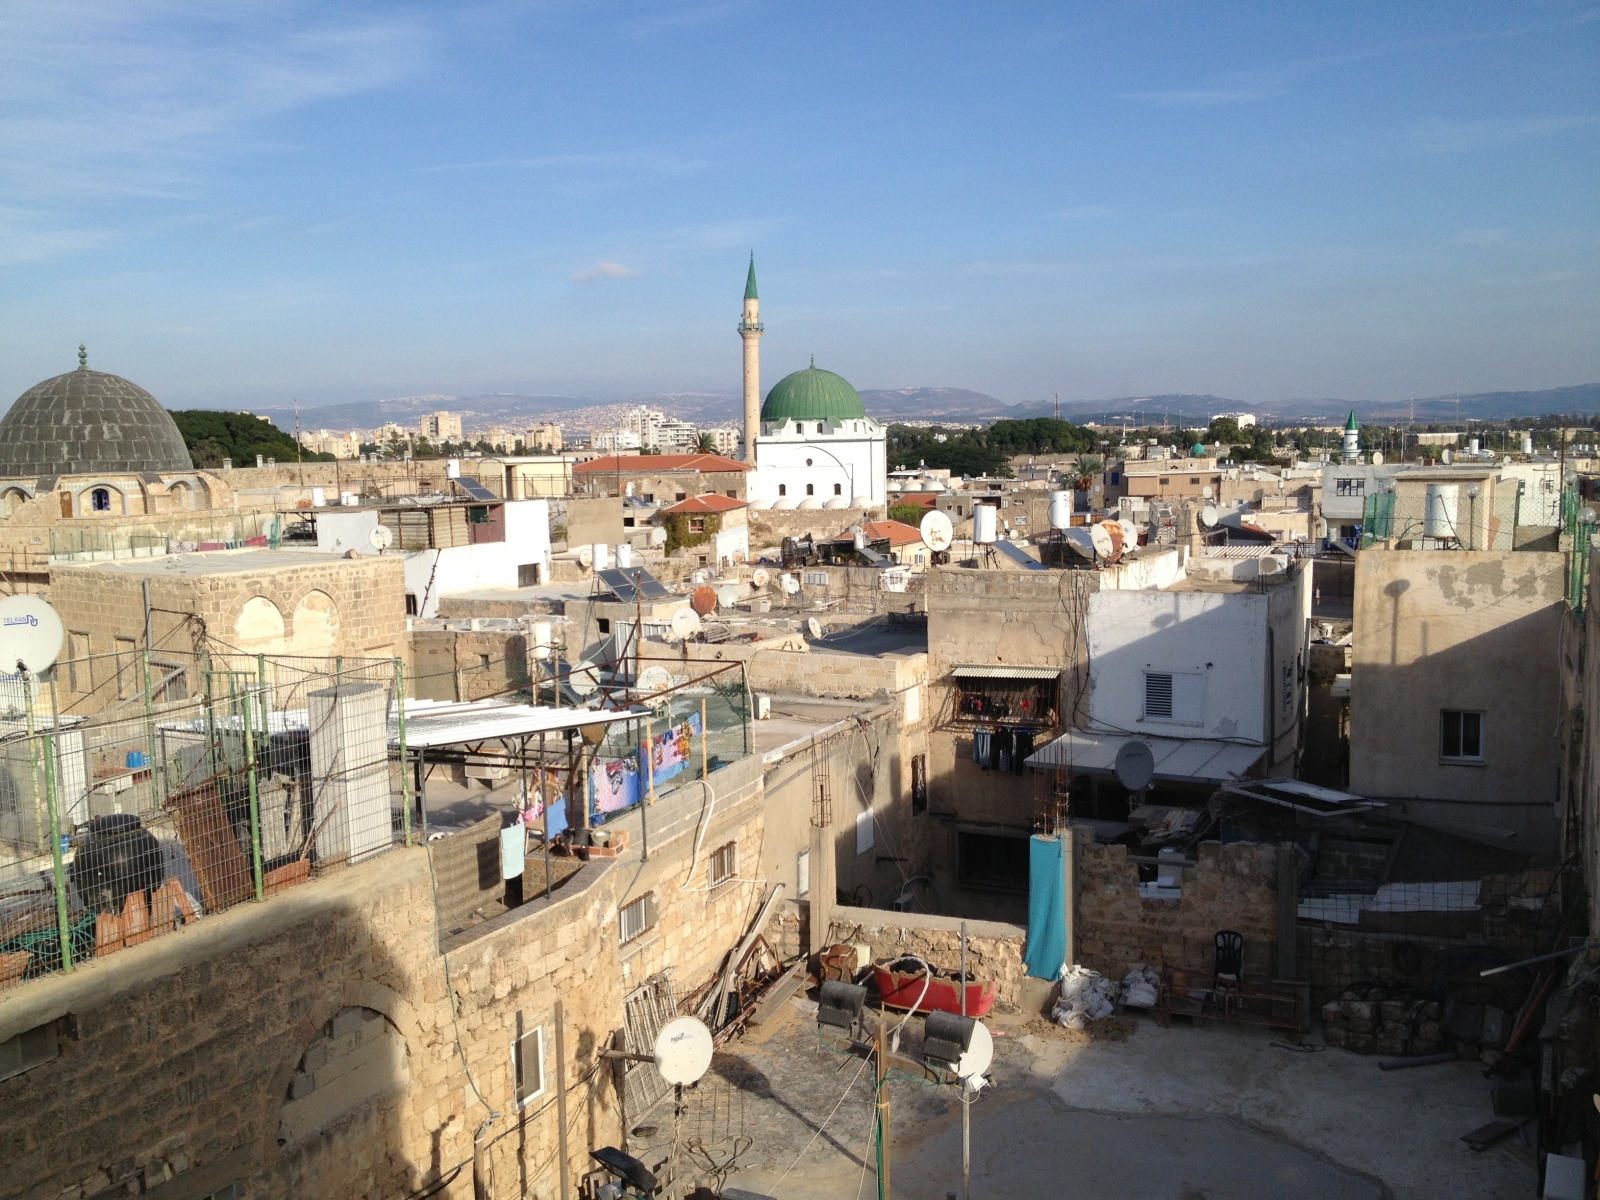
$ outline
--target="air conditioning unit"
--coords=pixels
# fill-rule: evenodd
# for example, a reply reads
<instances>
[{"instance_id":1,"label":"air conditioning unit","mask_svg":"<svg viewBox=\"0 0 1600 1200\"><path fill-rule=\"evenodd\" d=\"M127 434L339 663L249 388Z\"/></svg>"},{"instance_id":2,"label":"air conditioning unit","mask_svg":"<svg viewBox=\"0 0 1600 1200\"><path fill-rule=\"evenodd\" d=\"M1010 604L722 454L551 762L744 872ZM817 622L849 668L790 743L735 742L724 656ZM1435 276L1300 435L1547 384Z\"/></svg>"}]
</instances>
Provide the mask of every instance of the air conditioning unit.
<instances>
[{"instance_id":1,"label":"air conditioning unit","mask_svg":"<svg viewBox=\"0 0 1600 1200\"><path fill-rule=\"evenodd\" d=\"M763 694L756 694L754 698L755 712L755 720L761 720L770 719L771 711L770 696Z\"/></svg>"}]
</instances>

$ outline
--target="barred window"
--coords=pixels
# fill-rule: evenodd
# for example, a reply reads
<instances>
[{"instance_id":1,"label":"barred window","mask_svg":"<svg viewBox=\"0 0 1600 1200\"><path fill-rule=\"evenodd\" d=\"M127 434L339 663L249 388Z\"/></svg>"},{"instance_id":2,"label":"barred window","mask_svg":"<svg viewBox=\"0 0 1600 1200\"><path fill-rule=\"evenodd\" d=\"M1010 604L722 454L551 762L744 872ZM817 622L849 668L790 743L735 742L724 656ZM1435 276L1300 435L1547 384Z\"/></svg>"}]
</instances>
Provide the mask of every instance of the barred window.
<instances>
[{"instance_id":1,"label":"barred window","mask_svg":"<svg viewBox=\"0 0 1600 1200\"><path fill-rule=\"evenodd\" d=\"M708 869L708 883L711 889L715 889L729 882L735 877L737 870L737 846L735 842L730 842L711 853Z\"/></svg>"},{"instance_id":2,"label":"barred window","mask_svg":"<svg viewBox=\"0 0 1600 1200\"><path fill-rule=\"evenodd\" d=\"M620 908L619 914L619 942L625 944L641 936L656 925L658 918L656 902L654 894L647 894Z\"/></svg>"}]
</instances>

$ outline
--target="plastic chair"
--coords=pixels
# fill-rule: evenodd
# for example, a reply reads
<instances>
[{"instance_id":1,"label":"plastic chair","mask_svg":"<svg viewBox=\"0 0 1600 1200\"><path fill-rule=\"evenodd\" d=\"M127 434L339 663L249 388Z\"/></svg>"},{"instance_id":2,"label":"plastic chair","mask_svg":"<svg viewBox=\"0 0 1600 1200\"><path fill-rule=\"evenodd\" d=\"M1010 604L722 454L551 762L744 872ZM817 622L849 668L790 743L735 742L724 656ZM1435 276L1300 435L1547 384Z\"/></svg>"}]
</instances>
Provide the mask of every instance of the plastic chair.
<instances>
[{"instance_id":1,"label":"plastic chair","mask_svg":"<svg viewBox=\"0 0 1600 1200\"><path fill-rule=\"evenodd\" d=\"M1215 963L1214 967L1215 987L1225 1014L1238 1013L1242 1002L1241 987L1244 970L1244 939L1240 933L1225 930L1215 933Z\"/></svg>"}]
</instances>

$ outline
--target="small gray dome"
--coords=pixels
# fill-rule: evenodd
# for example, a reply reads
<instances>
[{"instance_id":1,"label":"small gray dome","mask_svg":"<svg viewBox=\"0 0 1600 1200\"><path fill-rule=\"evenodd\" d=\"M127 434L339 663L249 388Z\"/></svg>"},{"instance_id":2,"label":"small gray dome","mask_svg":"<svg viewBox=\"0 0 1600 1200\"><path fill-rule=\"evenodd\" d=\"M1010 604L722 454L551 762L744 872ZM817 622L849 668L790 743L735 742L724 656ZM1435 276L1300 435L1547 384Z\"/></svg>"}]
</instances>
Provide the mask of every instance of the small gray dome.
<instances>
[{"instance_id":1,"label":"small gray dome","mask_svg":"<svg viewBox=\"0 0 1600 1200\"><path fill-rule=\"evenodd\" d=\"M0 477L187 471L194 469L184 439L171 416L151 394L122 377L83 368L43 381L23 393L0 421Z\"/></svg>"}]
</instances>

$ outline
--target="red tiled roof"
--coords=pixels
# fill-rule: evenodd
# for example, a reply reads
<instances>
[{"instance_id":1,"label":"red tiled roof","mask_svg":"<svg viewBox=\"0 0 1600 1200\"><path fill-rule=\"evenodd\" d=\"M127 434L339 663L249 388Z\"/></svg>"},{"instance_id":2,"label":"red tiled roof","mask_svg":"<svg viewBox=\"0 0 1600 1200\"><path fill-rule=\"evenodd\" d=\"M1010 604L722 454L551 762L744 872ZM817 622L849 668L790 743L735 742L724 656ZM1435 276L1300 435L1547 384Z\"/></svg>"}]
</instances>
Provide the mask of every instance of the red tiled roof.
<instances>
[{"instance_id":1,"label":"red tiled roof","mask_svg":"<svg viewBox=\"0 0 1600 1200\"><path fill-rule=\"evenodd\" d=\"M746 471L750 469L747 463L714 454L688 454L684 455L610 455L577 464L573 467L574 473L640 474L647 473L692 471L705 473L718 472Z\"/></svg>"},{"instance_id":2,"label":"red tiled roof","mask_svg":"<svg viewBox=\"0 0 1600 1200\"><path fill-rule=\"evenodd\" d=\"M913 505L931 510L936 506L938 493L926 492L924 493L902 493L893 497L890 507L901 505Z\"/></svg>"},{"instance_id":3,"label":"red tiled roof","mask_svg":"<svg viewBox=\"0 0 1600 1200\"><path fill-rule=\"evenodd\" d=\"M877 522L868 522L861 526L870 541L888 539L892 547L915 544L923 541L920 532L917 528L898 521L886 520ZM847 529L832 540L838 541L848 539L852 531Z\"/></svg>"},{"instance_id":4,"label":"red tiled roof","mask_svg":"<svg viewBox=\"0 0 1600 1200\"><path fill-rule=\"evenodd\" d=\"M747 506L747 502L715 493L708 493L688 498L657 511L674 514L693 514L720 513Z\"/></svg>"}]
</instances>

